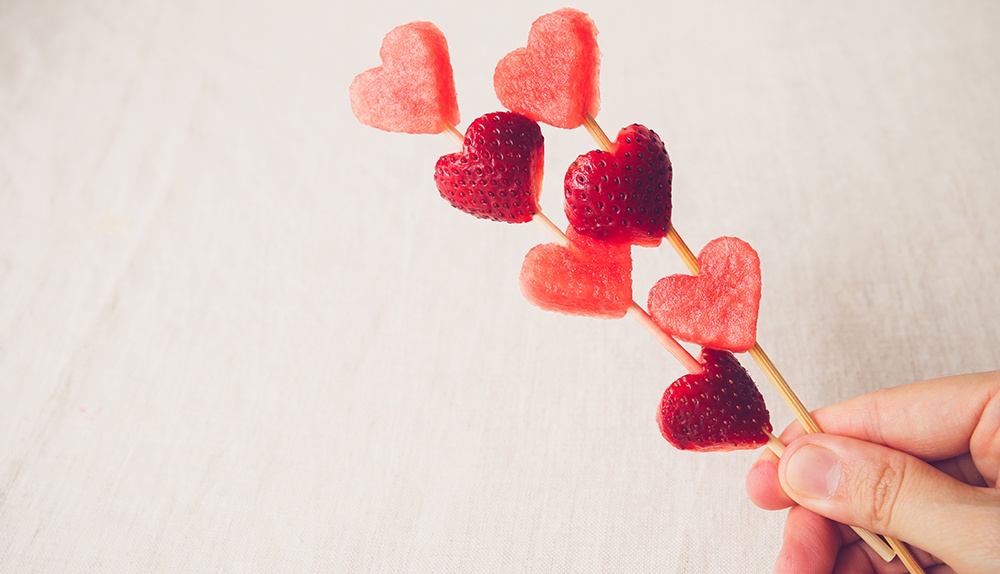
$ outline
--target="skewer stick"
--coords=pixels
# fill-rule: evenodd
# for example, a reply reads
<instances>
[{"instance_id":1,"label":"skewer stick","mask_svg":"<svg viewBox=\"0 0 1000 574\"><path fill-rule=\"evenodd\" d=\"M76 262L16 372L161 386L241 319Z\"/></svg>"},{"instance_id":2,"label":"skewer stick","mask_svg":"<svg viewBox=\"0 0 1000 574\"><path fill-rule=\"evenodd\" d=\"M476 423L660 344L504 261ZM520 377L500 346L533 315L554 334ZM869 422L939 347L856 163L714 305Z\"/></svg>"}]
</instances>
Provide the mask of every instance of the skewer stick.
<instances>
[{"instance_id":1,"label":"skewer stick","mask_svg":"<svg viewBox=\"0 0 1000 574\"><path fill-rule=\"evenodd\" d=\"M631 316L643 327L676 359L692 374L698 374L703 372L703 365L694 357L674 338L660 329L645 310L633 300L630 304L627 314ZM532 220L542 226L545 232L559 244L563 246L569 246L569 241L565 234L546 216L540 210L533 215ZM453 126L446 125L445 132L459 143L460 148L464 143L464 137L458 129Z\"/></svg>"},{"instance_id":2,"label":"skewer stick","mask_svg":"<svg viewBox=\"0 0 1000 574\"><path fill-rule=\"evenodd\" d=\"M547 234L557 243L565 247L569 245L568 237L546 216L541 211L537 211L533 216L533 221L541 225Z\"/></svg>"},{"instance_id":3,"label":"skewer stick","mask_svg":"<svg viewBox=\"0 0 1000 574\"><path fill-rule=\"evenodd\" d=\"M778 391L807 432L814 433L822 431L818 425L757 342L749 353ZM905 547L903 552L894 551L886 546L878 536L866 530L851 526L886 562L891 561L894 555L898 554L901 560L911 574L925 574ZM676 231L672 224L669 224L666 238L693 274L697 274L699 270L697 258ZM584 126L599 146L605 151L610 151L611 141L589 112L585 117ZM902 542L886 537L894 549L903 547ZM904 555L908 555L909 560L904 559ZM769 448L772 442L769 438Z\"/></svg>"},{"instance_id":4,"label":"skewer stick","mask_svg":"<svg viewBox=\"0 0 1000 574\"><path fill-rule=\"evenodd\" d=\"M597 123L594 117L588 112L585 115L584 127L592 137L604 151L609 151L612 146L612 142L603 130Z\"/></svg>"},{"instance_id":5,"label":"skewer stick","mask_svg":"<svg viewBox=\"0 0 1000 574\"><path fill-rule=\"evenodd\" d=\"M681 258L690 271L694 274L697 274L699 270L699 264L696 257L693 252L684 241L674 228L671 222L668 227L666 238L676 252Z\"/></svg>"},{"instance_id":6,"label":"skewer stick","mask_svg":"<svg viewBox=\"0 0 1000 574\"><path fill-rule=\"evenodd\" d=\"M443 121L444 132L448 135L454 140L455 140L460 149L464 144L464 135L454 126Z\"/></svg>"},{"instance_id":7,"label":"skewer stick","mask_svg":"<svg viewBox=\"0 0 1000 574\"><path fill-rule=\"evenodd\" d=\"M913 555L907 546L897 539L890 537L886 537L886 540L896 553L900 560L906 567L909 572L915 574L926 574Z\"/></svg>"},{"instance_id":8,"label":"skewer stick","mask_svg":"<svg viewBox=\"0 0 1000 574\"><path fill-rule=\"evenodd\" d=\"M785 444L775 435L770 431L764 431L768 439L767 447L776 457L781 458L785 450Z\"/></svg>"},{"instance_id":9,"label":"skewer stick","mask_svg":"<svg viewBox=\"0 0 1000 574\"><path fill-rule=\"evenodd\" d=\"M699 374L703 372L703 366L682 346L671 336L658 327L646 311L633 300L627 312L641 325L669 352L692 374Z\"/></svg>"},{"instance_id":10,"label":"skewer stick","mask_svg":"<svg viewBox=\"0 0 1000 574\"><path fill-rule=\"evenodd\" d=\"M817 433L822 432L820 427L777 369L758 343L753 346L748 352L765 374L791 409L800 423L808 433Z\"/></svg>"}]
</instances>

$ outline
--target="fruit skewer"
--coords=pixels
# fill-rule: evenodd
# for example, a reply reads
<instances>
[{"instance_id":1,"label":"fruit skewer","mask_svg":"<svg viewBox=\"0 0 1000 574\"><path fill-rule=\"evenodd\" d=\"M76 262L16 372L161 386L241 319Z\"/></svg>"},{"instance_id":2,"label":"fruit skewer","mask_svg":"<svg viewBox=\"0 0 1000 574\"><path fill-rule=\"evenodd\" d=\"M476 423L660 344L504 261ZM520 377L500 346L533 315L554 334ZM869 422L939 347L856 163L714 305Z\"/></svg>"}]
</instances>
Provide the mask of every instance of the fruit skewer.
<instances>
[{"instance_id":1,"label":"fruit skewer","mask_svg":"<svg viewBox=\"0 0 1000 574\"><path fill-rule=\"evenodd\" d=\"M356 77L351 87L351 103L356 115L362 122L387 131L411 133L447 133L464 147L466 138L453 126L458 123L458 112L446 43L442 34L429 22L415 22L393 30L385 37L380 53L384 65ZM684 392L702 392L695 387L704 384L712 392L708 374L730 376L728 384L737 383L756 394L764 424L758 419L744 420L737 431L758 428L751 442L732 443L727 447L712 437L709 443L687 447L693 450L713 450L756 447L766 444L777 454L784 447L771 432L763 400L752 381L729 352L727 361L706 347L701 354L705 359L705 375L700 375L703 364L696 360L671 336L658 326L649 314L633 301L622 307L623 299L619 296L614 313L617 318L630 313L692 373L674 382L665 394L658 418L675 415L672 421L681 420L689 414L681 407L668 412L667 394L680 395L679 401L685 400ZM579 252L593 249L571 229L568 237L539 211L537 206L540 184L533 189L515 192L524 203L504 206L514 210L500 214L478 212L474 206L446 197L456 207L477 216L509 222L537 221L567 251ZM586 15L564 8L560 17L567 17L583 29L584 35L576 37L584 50L596 50L596 44L586 38L592 23ZM535 125L536 141L530 143L526 160L515 167L540 175L541 138ZM582 69L578 75L584 92L596 94L596 75ZM583 122L579 107L563 111L577 127ZM624 253L607 252L610 257L625 257L630 275L631 261L626 249ZM667 424L660 420L661 431L671 444L676 437L668 435ZM660 217L669 217L669 180L667 180L666 213L659 213ZM741 374L723 364L731 361ZM571 128L575 125L553 123L558 127ZM587 84L586 76L593 77L595 83ZM625 298L631 299L630 284ZM734 413L720 413L727 418ZM439 190L445 195L439 181ZM526 204L534 208L525 210Z\"/></svg>"},{"instance_id":2,"label":"fruit skewer","mask_svg":"<svg viewBox=\"0 0 1000 574\"><path fill-rule=\"evenodd\" d=\"M748 353L766 375L807 433L818 433L823 431L760 345L756 340ZM850 527L863 539L887 562L898 556L911 574L920 574L925 572L904 544L890 537L885 537L885 544L877 535L859 527ZM670 222L665 237L693 275L697 275L700 271L698 259ZM589 112L585 114L584 127L604 152L611 151L613 143ZM772 434L768 433L770 450L780 458L784 445Z\"/></svg>"},{"instance_id":3,"label":"fruit skewer","mask_svg":"<svg viewBox=\"0 0 1000 574\"><path fill-rule=\"evenodd\" d=\"M633 300L629 303L627 312L693 375L700 375L704 370L702 364L696 359L674 338L659 327L652 318L639 304ZM892 561L896 553L878 536L864 529L852 527L859 536L886 562ZM570 245L569 239L542 211L540 206L536 205L531 220L540 224L543 228L559 245L566 246ZM613 145L591 115L588 114L585 126L607 152ZM784 449L783 443L768 430L769 425L762 429L766 439L766 445L779 459ZM463 150L466 146L466 138L455 126L446 125L444 130ZM680 241L684 249L679 252L689 254L685 258L693 263L691 270L695 275L699 272L697 260L673 229L670 226L674 241ZM680 448L699 448L697 445L684 442L678 443L676 436L671 442ZM675 429L682 428L692 421L682 416L683 420L673 420ZM767 375L784 380L772 365ZM670 433L663 430L670 424L660 420L661 432ZM754 444L754 438L740 438L746 444ZM755 390L747 392L756 392L754 384L750 382L748 386ZM672 408L661 406L660 418L664 417L662 408ZM759 401L764 402L757 392ZM802 402L795 399L800 407ZM790 388L784 383L790 394ZM760 349L756 344L753 349ZM809 413L802 407L802 412ZM704 443L700 448L705 449ZM684 392L674 389L678 393Z\"/></svg>"},{"instance_id":4,"label":"fruit skewer","mask_svg":"<svg viewBox=\"0 0 1000 574\"><path fill-rule=\"evenodd\" d=\"M494 77L494 85L498 97L505 107L556 127L571 128L583 125L602 149L607 153L614 145L593 118L599 107L599 71L600 52L596 42L597 30L592 20L584 13L571 8L564 8L538 18L532 25L526 47L512 51L498 63ZM807 429L818 430L818 426L755 340L745 346ZM694 274L698 275L698 260L684 244L670 222L669 188L671 179L647 180L666 192L665 202L654 208L658 210L655 220L666 223L664 231ZM883 559L890 561L895 553L875 534L855 528L858 532ZM634 244L644 244L646 238L626 230L624 239ZM922 572L913 560L907 567L913 572ZM659 239L650 235L652 246L658 245ZM584 200L578 188L575 199ZM596 222L590 219L586 224L593 228ZM643 131L642 138L656 135ZM617 239L623 239L620 228ZM588 177L584 176L580 183L584 184ZM567 200L571 192L567 186Z\"/></svg>"},{"instance_id":5,"label":"fruit skewer","mask_svg":"<svg viewBox=\"0 0 1000 574\"><path fill-rule=\"evenodd\" d=\"M704 370L702 364L693 356L672 336L659 327L647 311L632 299L628 306L627 314L631 316L693 375L700 375ZM564 247L570 245L569 239L543 212L540 206L536 206L530 220L541 225L547 234ZM896 554L880 537L866 530L852 527L859 536L886 562L891 561ZM612 145L605 133L588 112L585 126L605 151L609 151ZM769 426L762 429L766 439L765 446L780 458L784 446L779 439L768 430ZM680 241L684 248L681 253L689 254L681 256L693 263L692 273L698 274L698 264L696 259L671 226L667 229L672 232L675 241ZM445 125L444 130L463 150L466 146L466 138L455 126ZM771 363L770 369L764 368L770 378L776 376L781 382L785 381ZM785 387L807 416L808 413L785 382ZM674 445L684 448L689 445ZM660 421L662 431L665 424ZM760 349L756 344L754 349Z\"/></svg>"}]
</instances>

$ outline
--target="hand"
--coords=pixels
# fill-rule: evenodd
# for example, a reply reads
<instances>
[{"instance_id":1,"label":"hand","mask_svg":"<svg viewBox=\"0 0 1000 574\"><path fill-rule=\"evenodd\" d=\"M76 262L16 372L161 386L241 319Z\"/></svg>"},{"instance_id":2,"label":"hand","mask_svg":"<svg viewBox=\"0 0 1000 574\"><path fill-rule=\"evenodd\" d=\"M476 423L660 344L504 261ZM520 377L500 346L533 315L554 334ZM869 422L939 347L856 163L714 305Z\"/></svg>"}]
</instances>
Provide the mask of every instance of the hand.
<instances>
[{"instance_id":1,"label":"hand","mask_svg":"<svg viewBox=\"0 0 1000 574\"><path fill-rule=\"evenodd\" d=\"M790 507L776 569L780 573L875 573L904 571L898 560L887 564L843 524L858 526L905 541L927 552L911 548L929 572L1000 573L1000 489L996 488L1000 464L1000 371L949 377L879 391L815 411L814 416L824 434L805 434L798 424L791 425L780 436L788 446L780 461L767 450L749 471L746 484L751 500L763 509L775 510Z\"/></svg>"}]
</instances>

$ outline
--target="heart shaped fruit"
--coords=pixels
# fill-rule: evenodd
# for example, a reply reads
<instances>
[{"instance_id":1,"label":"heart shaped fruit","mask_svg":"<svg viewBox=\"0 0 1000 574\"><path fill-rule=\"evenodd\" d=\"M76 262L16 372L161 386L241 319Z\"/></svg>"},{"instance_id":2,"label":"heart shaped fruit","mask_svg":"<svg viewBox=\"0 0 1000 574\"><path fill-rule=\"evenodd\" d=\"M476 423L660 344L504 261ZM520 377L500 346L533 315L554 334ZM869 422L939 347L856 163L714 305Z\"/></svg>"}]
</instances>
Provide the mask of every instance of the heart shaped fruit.
<instances>
[{"instance_id":1,"label":"heart shaped fruit","mask_svg":"<svg viewBox=\"0 0 1000 574\"><path fill-rule=\"evenodd\" d=\"M477 118L466 130L462 152L444 155L436 162L434 179L440 194L455 207L476 217L511 223L529 222L538 210L537 203L542 181L544 148L541 131L537 123L523 116L508 112L495 112Z\"/></svg>"},{"instance_id":2,"label":"heart shaped fruit","mask_svg":"<svg viewBox=\"0 0 1000 574\"><path fill-rule=\"evenodd\" d=\"M709 242L698 255L699 275L673 275L660 279L649 292L648 306L651 317L662 330L682 340L714 348L740 352L749 350L756 343L756 331L761 292L760 264L758 254L749 244L735 237L720 237Z\"/></svg>"},{"instance_id":3,"label":"heart shaped fruit","mask_svg":"<svg viewBox=\"0 0 1000 574\"><path fill-rule=\"evenodd\" d=\"M754 381L731 353L703 347L700 360L704 367L704 373L686 375L673 382L665 391L656 417L662 436L678 449L698 451L721 451L739 449L753 449L768 443L767 434L772 428L765 402Z\"/></svg>"},{"instance_id":4,"label":"heart shaped fruit","mask_svg":"<svg viewBox=\"0 0 1000 574\"><path fill-rule=\"evenodd\" d=\"M452 69L446 40L442 32L430 22L414 22L394 28L384 37L380 50L382 65L368 70L355 77L350 87L351 104L354 114L362 123L391 132L436 134L459 122L459 112Z\"/></svg>"},{"instance_id":5,"label":"heart shaped fruit","mask_svg":"<svg viewBox=\"0 0 1000 574\"><path fill-rule=\"evenodd\" d=\"M587 114L596 115L599 108L599 75L600 53L596 40L597 32L595 24L587 14L571 8L563 8L552 13L541 16L531 26L526 47L516 49L499 61L494 74L494 85L497 96L504 107L538 121L560 128L574 128L582 125Z\"/></svg>"},{"instance_id":6,"label":"heart shaped fruit","mask_svg":"<svg viewBox=\"0 0 1000 574\"><path fill-rule=\"evenodd\" d=\"M565 176L565 211L571 226L579 232L590 237L611 242L626 242L638 245L654 247L660 244L669 227L671 211L672 166L664 145L656 133L641 125L633 124L620 131L610 151L595 150L579 156L569 168Z\"/></svg>"},{"instance_id":7,"label":"heart shaped fruit","mask_svg":"<svg viewBox=\"0 0 1000 574\"><path fill-rule=\"evenodd\" d=\"M578 234L571 229L567 233L569 247L551 243L536 246L529 251L524 260L520 276L521 291L529 301L542 309L570 314L606 318L620 318L624 316L632 302L632 286L631 279L632 263L629 245L623 244L610 244L594 240Z\"/></svg>"}]
</instances>

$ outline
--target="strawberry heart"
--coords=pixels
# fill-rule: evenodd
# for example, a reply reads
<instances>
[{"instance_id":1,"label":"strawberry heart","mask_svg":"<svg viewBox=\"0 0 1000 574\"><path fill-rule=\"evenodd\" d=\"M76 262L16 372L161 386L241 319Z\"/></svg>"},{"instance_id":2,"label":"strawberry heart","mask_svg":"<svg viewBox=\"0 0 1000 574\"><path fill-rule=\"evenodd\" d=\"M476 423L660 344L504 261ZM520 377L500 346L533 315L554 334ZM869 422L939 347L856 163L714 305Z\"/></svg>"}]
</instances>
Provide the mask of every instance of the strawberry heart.
<instances>
[{"instance_id":1,"label":"strawberry heart","mask_svg":"<svg viewBox=\"0 0 1000 574\"><path fill-rule=\"evenodd\" d=\"M720 237L708 243L698 256L699 274L695 276L685 275L673 275L660 279L649 292L648 307L654 322L664 331L682 340L714 348L740 352L748 350L756 343L756 330L761 292L760 264L758 255L749 244L735 237Z\"/></svg>"},{"instance_id":2,"label":"strawberry heart","mask_svg":"<svg viewBox=\"0 0 1000 574\"><path fill-rule=\"evenodd\" d=\"M765 402L754 381L731 353L707 348L703 348L700 361L704 366L704 373L686 375L673 382L665 391L656 417L662 436L679 450L714 451L757 448L767 443L767 434L772 428Z\"/></svg>"},{"instance_id":3,"label":"strawberry heart","mask_svg":"<svg viewBox=\"0 0 1000 574\"><path fill-rule=\"evenodd\" d=\"M596 39L597 29L588 15L572 8L564 8L540 17L531 26L526 47L516 49L499 61L494 74L494 85L497 96L504 107L538 121L560 128L575 128L583 123L587 114L596 115L599 108L599 70L600 54Z\"/></svg>"},{"instance_id":4,"label":"strawberry heart","mask_svg":"<svg viewBox=\"0 0 1000 574\"><path fill-rule=\"evenodd\" d=\"M542 309L570 314L607 318L620 318L624 316L632 302L631 270L632 264L629 246L603 243L577 234L570 229L567 234L569 245L545 244L532 248L525 257L520 276L521 291L529 301Z\"/></svg>"},{"instance_id":5,"label":"strawberry heart","mask_svg":"<svg viewBox=\"0 0 1000 574\"><path fill-rule=\"evenodd\" d=\"M414 22L394 28L384 37L380 50L382 65L357 75L349 88L353 113L362 123L391 132L436 134L459 122L457 99L447 43L442 32L430 22Z\"/></svg>"},{"instance_id":6,"label":"strawberry heart","mask_svg":"<svg viewBox=\"0 0 1000 574\"><path fill-rule=\"evenodd\" d=\"M655 132L636 123L620 131L610 151L595 150L578 157L569 168L564 178L565 198L565 211L571 225L579 232L594 238L612 242L625 242L645 246L657 246L666 234L670 223L671 203L672 166L664 145Z\"/></svg>"},{"instance_id":7,"label":"strawberry heart","mask_svg":"<svg viewBox=\"0 0 1000 574\"><path fill-rule=\"evenodd\" d=\"M542 181L544 147L541 131L537 123L523 116L508 112L496 112L479 117L468 127L461 152L442 156L436 164L434 177L439 193L455 207L476 217L511 223L529 222L538 210L537 203Z\"/></svg>"}]
</instances>

